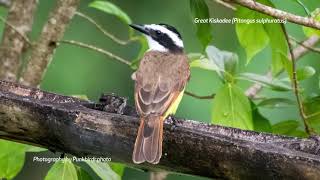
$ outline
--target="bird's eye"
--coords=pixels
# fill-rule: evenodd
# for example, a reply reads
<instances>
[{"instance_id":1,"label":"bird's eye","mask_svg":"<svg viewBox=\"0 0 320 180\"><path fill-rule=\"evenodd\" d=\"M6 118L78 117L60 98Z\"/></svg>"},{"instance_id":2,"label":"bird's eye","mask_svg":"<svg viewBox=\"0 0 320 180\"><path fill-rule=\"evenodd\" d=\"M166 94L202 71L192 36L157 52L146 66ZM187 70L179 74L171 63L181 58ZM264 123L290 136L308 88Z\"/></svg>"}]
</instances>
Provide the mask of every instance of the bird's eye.
<instances>
[{"instance_id":1,"label":"bird's eye","mask_svg":"<svg viewBox=\"0 0 320 180\"><path fill-rule=\"evenodd\" d=\"M156 33L158 35L162 34L161 33L161 31L157 30Z\"/></svg>"}]
</instances>

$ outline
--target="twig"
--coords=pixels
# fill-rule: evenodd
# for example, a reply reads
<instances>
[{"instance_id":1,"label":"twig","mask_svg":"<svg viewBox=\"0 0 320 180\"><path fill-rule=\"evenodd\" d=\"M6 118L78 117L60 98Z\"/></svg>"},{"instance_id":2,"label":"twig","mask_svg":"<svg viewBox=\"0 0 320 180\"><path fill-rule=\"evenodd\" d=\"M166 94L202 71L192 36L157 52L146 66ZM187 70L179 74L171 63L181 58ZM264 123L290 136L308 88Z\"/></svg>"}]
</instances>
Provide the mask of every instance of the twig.
<instances>
[{"instance_id":1,"label":"twig","mask_svg":"<svg viewBox=\"0 0 320 180\"><path fill-rule=\"evenodd\" d=\"M206 96L200 96L190 92L186 91L183 93L185 94L192 97L199 99L213 99L215 96L215 94L210 95Z\"/></svg>"},{"instance_id":2,"label":"twig","mask_svg":"<svg viewBox=\"0 0 320 180\"><path fill-rule=\"evenodd\" d=\"M22 73L20 80L21 83L26 85L33 86L39 86L46 71L48 66L50 63L56 48L55 42L59 41L63 37L65 30L75 13L80 0L57 0L56 6L52 12L50 13L48 21L46 22L38 39L33 48L27 64L26 69Z\"/></svg>"},{"instance_id":3,"label":"twig","mask_svg":"<svg viewBox=\"0 0 320 180\"><path fill-rule=\"evenodd\" d=\"M28 45L32 46L32 43L27 36L26 36L15 27L10 23L5 20L1 15L0 17L0 21L1 21L6 25L16 32L18 35L19 33L20 38L21 36L25 42L29 44Z\"/></svg>"},{"instance_id":4,"label":"twig","mask_svg":"<svg viewBox=\"0 0 320 180\"><path fill-rule=\"evenodd\" d=\"M300 16L290 13L274 8L265 5L260 3L253 0L223 0L226 2L232 2L236 3L240 5L248 8L265 14L279 19L287 20L290 22L301 25L313 28L320 30L320 22L317 22L314 18L308 17L304 17Z\"/></svg>"},{"instance_id":5,"label":"twig","mask_svg":"<svg viewBox=\"0 0 320 180\"><path fill-rule=\"evenodd\" d=\"M216 3L221 4L221 5L226 7L227 8L234 10L237 10L237 8L229 3L225 2L222 0L214 0Z\"/></svg>"},{"instance_id":6,"label":"twig","mask_svg":"<svg viewBox=\"0 0 320 180\"><path fill-rule=\"evenodd\" d=\"M116 60L129 66L131 65L131 62L128 61L116 55L115 55L112 53L97 47L91 45L76 41L72 40L61 40L57 42L60 43L64 43L73 45L78 46L84 48L90 49L103 54L112 58Z\"/></svg>"},{"instance_id":7,"label":"twig","mask_svg":"<svg viewBox=\"0 0 320 180\"><path fill-rule=\"evenodd\" d=\"M316 53L320 53L320 48L318 48L306 45L302 42L299 41L293 37L290 36L290 39L294 42L300 45L301 46L302 46L311 51Z\"/></svg>"},{"instance_id":8,"label":"twig","mask_svg":"<svg viewBox=\"0 0 320 180\"><path fill-rule=\"evenodd\" d=\"M125 45L129 43L134 40L136 39L132 39L125 41L126 40L122 40L116 37L115 36L104 29L103 29L101 25L100 25L94 20L90 17L82 13L77 11L76 14L77 15L87 20L91 23L96 26L96 28L100 31L106 36L113 40L115 42L121 45Z\"/></svg>"},{"instance_id":9,"label":"twig","mask_svg":"<svg viewBox=\"0 0 320 180\"><path fill-rule=\"evenodd\" d=\"M12 0L8 13L7 18L0 17L0 21L4 22L5 24L4 32L3 33L0 48L0 79L11 81L17 81L18 75L22 64L21 61L23 54L28 48L31 44L26 35L31 31L33 22L34 13L37 6L37 0Z\"/></svg>"},{"instance_id":10,"label":"twig","mask_svg":"<svg viewBox=\"0 0 320 180\"><path fill-rule=\"evenodd\" d=\"M252 98L256 97L259 92L263 89L263 86L261 84L257 83L255 83L246 90L245 94L250 97ZM298 60L308 52L308 49L302 46L299 46L295 48L293 52L295 59ZM314 35L309 38L302 43L303 44L307 46L311 47L315 45L319 42L320 38L318 36ZM268 71L266 75L265 76L271 80L272 79L271 72L272 71Z\"/></svg>"},{"instance_id":11,"label":"twig","mask_svg":"<svg viewBox=\"0 0 320 180\"><path fill-rule=\"evenodd\" d=\"M292 47L291 45L289 36L287 32L284 24L281 24L282 30L285 36L288 46L291 58L292 68L292 82L294 93L295 94L298 105L299 112L302 119L304 123L306 133L310 135L310 131L306 121L307 118L304 111L303 103L300 96L298 80L297 79L296 62Z\"/></svg>"}]
</instances>

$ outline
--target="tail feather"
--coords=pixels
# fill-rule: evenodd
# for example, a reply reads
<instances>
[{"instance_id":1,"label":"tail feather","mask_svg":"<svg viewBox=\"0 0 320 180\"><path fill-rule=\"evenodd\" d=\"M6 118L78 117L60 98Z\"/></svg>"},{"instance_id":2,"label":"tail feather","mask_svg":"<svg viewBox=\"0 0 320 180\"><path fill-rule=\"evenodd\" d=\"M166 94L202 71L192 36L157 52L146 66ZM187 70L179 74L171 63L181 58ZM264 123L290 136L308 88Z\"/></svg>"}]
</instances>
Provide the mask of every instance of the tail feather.
<instances>
[{"instance_id":1,"label":"tail feather","mask_svg":"<svg viewBox=\"0 0 320 180\"><path fill-rule=\"evenodd\" d=\"M133 159L134 163L141 163L145 161L155 164L159 163L160 159L162 155L162 144L163 122L163 117L155 116L151 115L141 119L141 123L138 132L133 153Z\"/></svg>"},{"instance_id":2,"label":"tail feather","mask_svg":"<svg viewBox=\"0 0 320 180\"><path fill-rule=\"evenodd\" d=\"M143 163L145 160L143 153L143 139L144 125L144 121L142 118L140 124L138 131L137 137L135 142L133 154L132 159L133 157L133 162L137 164Z\"/></svg>"},{"instance_id":3,"label":"tail feather","mask_svg":"<svg viewBox=\"0 0 320 180\"><path fill-rule=\"evenodd\" d=\"M153 164L158 164L162 155L162 149L163 133L163 123L162 121L164 120L160 120L160 126L159 131L160 129L159 134L159 138L158 143L159 141L158 149L159 147L158 152L156 155L156 158L153 160L155 161L149 162Z\"/></svg>"}]
</instances>

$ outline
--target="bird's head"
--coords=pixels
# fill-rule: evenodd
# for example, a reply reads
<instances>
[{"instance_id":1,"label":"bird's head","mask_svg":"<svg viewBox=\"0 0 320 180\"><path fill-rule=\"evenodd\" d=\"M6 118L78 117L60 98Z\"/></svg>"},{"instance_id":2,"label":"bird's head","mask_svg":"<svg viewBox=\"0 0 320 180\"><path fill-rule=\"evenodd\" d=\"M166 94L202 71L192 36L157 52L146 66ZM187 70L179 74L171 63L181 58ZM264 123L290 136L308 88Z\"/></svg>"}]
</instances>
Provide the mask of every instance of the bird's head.
<instances>
[{"instance_id":1,"label":"bird's head","mask_svg":"<svg viewBox=\"0 0 320 180\"><path fill-rule=\"evenodd\" d=\"M130 26L136 30L140 31L142 33L146 36L150 50L160 51L162 52L181 53L183 52L183 48L184 48L182 39L180 33L172 26L165 24L153 24L141 25L131 24Z\"/></svg>"}]
</instances>

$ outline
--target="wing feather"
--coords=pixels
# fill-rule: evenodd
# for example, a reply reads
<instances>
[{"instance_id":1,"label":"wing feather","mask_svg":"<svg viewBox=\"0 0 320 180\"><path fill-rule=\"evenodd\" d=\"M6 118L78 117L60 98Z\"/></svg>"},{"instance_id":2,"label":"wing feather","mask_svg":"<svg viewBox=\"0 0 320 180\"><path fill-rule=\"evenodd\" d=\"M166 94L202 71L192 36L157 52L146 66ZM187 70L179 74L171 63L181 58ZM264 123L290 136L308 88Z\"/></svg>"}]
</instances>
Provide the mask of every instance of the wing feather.
<instances>
[{"instance_id":1,"label":"wing feather","mask_svg":"<svg viewBox=\"0 0 320 180\"><path fill-rule=\"evenodd\" d=\"M136 105L138 112L142 115L155 114L159 115L163 115L168 108L171 103L175 100L178 95L184 88L189 78L189 67L186 55L174 55L167 53L167 54L156 52L148 52L141 61L138 71L136 72L135 99Z\"/></svg>"}]
</instances>

